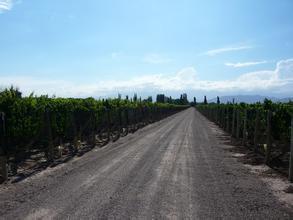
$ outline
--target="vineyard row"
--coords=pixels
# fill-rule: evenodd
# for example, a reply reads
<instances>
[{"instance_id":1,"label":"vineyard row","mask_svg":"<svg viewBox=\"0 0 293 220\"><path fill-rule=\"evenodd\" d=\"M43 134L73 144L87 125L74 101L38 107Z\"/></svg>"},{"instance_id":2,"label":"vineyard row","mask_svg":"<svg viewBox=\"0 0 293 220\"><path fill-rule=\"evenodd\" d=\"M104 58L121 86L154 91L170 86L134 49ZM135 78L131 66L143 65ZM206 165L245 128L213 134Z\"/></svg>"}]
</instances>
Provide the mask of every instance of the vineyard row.
<instances>
[{"instance_id":1,"label":"vineyard row","mask_svg":"<svg viewBox=\"0 0 293 220\"><path fill-rule=\"evenodd\" d=\"M238 143L251 148L255 152L262 154L264 157L264 162L269 165L276 166L291 167L293 164L290 160L290 151L292 155L293 132L292 103L283 104L277 103L273 103L267 99L262 105L261 103L255 104L205 104L197 105L197 109L210 120L217 124L233 137ZM289 169L290 180L293 181L293 169Z\"/></svg>"},{"instance_id":2,"label":"vineyard row","mask_svg":"<svg viewBox=\"0 0 293 220\"><path fill-rule=\"evenodd\" d=\"M33 96L27 97L19 97L12 91L7 91L0 96L0 179L4 180L7 179L7 169L12 175L16 174L18 165L27 159L37 157L34 155L43 155L47 162L51 163L65 154L76 155L85 144L88 148L92 148L99 143L106 143L111 140L115 140L146 125L160 120L187 108L188 106L155 103L144 101L134 101L118 99L106 100L96 100L92 98L83 99L63 98L49 98L45 96L37 97Z\"/></svg>"}]
</instances>

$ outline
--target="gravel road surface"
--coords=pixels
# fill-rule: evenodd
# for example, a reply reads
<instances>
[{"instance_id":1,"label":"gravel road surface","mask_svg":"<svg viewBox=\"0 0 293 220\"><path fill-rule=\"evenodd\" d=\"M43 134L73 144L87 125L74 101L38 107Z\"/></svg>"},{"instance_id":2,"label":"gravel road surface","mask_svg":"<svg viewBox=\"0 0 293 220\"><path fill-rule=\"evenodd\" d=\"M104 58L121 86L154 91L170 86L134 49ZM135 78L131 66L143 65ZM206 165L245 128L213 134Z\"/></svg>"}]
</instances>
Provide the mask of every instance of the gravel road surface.
<instances>
[{"instance_id":1,"label":"gravel road surface","mask_svg":"<svg viewBox=\"0 0 293 220\"><path fill-rule=\"evenodd\" d=\"M288 219L293 218L290 210L286 208L275 198L267 185L229 154L213 131L210 123L192 107L184 111L156 123L147 126L100 149L95 149L81 157L58 167L43 172L18 183L0 187L0 219L162 219Z\"/></svg>"}]
</instances>

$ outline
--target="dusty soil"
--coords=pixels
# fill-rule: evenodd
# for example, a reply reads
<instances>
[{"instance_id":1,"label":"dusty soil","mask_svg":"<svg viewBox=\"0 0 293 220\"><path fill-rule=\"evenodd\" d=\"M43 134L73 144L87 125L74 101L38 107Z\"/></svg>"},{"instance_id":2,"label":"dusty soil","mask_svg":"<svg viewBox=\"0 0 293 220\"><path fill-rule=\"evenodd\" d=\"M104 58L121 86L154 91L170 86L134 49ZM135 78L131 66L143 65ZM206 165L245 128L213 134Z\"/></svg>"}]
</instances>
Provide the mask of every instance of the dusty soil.
<instances>
[{"instance_id":1,"label":"dusty soil","mask_svg":"<svg viewBox=\"0 0 293 220\"><path fill-rule=\"evenodd\" d=\"M63 165L48 169L18 183L5 185L0 187L0 219L293 219L292 208L278 196L272 186L259 175L253 172L251 168L241 162L235 153L228 150L233 147L228 144L224 133L201 115L192 107L184 111L156 123L147 126L102 148L97 148L78 158L74 159ZM238 152L238 157L242 155Z\"/></svg>"},{"instance_id":2,"label":"dusty soil","mask_svg":"<svg viewBox=\"0 0 293 220\"><path fill-rule=\"evenodd\" d=\"M213 123L209 122L210 126L215 134L218 138L220 144L219 146L224 149L228 151L232 157L236 158L239 162L243 163L244 166L249 169L250 173L255 175L264 182L265 182L275 196L283 205L287 207L291 210L293 210L293 184L288 181L288 170L284 167L267 166L264 162L265 158L264 156L254 152L253 149L251 149L238 143L235 140L231 139L229 135L221 129L220 129Z\"/></svg>"}]
</instances>

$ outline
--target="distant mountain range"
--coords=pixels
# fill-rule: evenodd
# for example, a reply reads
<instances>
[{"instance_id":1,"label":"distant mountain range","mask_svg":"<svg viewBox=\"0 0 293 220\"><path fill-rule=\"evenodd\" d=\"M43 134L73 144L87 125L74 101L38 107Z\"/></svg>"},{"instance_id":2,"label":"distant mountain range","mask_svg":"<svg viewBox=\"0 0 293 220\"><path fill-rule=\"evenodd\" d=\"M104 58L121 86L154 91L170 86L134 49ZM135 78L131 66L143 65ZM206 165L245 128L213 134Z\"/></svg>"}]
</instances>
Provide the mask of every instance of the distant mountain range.
<instances>
[{"instance_id":1,"label":"distant mountain range","mask_svg":"<svg viewBox=\"0 0 293 220\"><path fill-rule=\"evenodd\" d=\"M263 102L265 98L266 98L274 102L281 102L283 103L291 101L289 100L293 101L293 97L289 98L279 98L266 96L254 95L236 95L234 96L221 96L220 98L220 102L222 103L233 102L233 98L235 103L241 103L239 102L250 103ZM209 103L214 102L216 103L217 102L217 98L213 98L213 99L208 100Z\"/></svg>"}]
</instances>

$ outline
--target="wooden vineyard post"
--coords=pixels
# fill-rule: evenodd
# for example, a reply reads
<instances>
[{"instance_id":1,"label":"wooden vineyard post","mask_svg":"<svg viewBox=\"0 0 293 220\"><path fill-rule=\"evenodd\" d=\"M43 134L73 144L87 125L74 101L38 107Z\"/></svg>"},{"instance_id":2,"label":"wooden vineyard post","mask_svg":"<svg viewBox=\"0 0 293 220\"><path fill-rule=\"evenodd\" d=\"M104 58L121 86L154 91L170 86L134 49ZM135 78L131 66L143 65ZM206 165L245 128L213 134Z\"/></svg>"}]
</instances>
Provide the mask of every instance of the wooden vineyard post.
<instances>
[{"instance_id":1,"label":"wooden vineyard post","mask_svg":"<svg viewBox=\"0 0 293 220\"><path fill-rule=\"evenodd\" d=\"M137 109L135 108L133 109L134 115L134 128L133 133L137 128Z\"/></svg>"},{"instance_id":2,"label":"wooden vineyard post","mask_svg":"<svg viewBox=\"0 0 293 220\"><path fill-rule=\"evenodd\" d=\"M145 114L145 110L144 107L141 107L141 114L142 126L145 126L146 120Z\"/></svg>"},{"instance_id":3,"label":"wooden vineyard post","mask_svg":"<svg viewBox=\"0 0 293 220\"><path fill-rule=\"evenodd\" d=\"M293 182L293 113L291 116L291 134L290 153L289 169L289 181L292 182Z\"/></svg>"},{"instance_id":4,"label":"wooden vineyard post","mask_svg":"<svg viewBox=\"0 0 293 220\"><path fill-rule=\"evenodd\" d=\"M76 137L75 135L74 140L74 150L76 153L80 150L81 144L81 133L79 128L77 131Z\"/></svg>"},{"instance_id":5,"label":"wooden vineyard post","mask_svg":"<svg viewBox=\"0 0 293 220\"><path fill-rule=\"evenodd\" d=\"M221 110L218 106L217 113L217 123L220 128L221 126Z\"/></svg>"},{"instance_id":6,"label":"wooden vineyard post","mask_svg":"<svg viewBox=\"0 0 293 220\"><path fill-rule=\"evenodd\" d=\"M47 153L47 155L46 155L49 162L52 162L54 159L54 149L52 141L51 121L50 118L50 113L47 108L45 111L45 118L44 122L45 130L45 135L44 139L46 147Z\"/></svg>"},{"instance_id":7,"label":"wooden vineyard post","mask_svg":"<svg viewBox=\"0 0 293 220\"><path fill-rule=\"evenodd\" d=\"M111 133L110 129L111 130L110 126L111 122L110 119L111 121L110 115L110 111L107 107L106 111L107 117L107 141L110 141L110 131Z\"/></svg>"},{"instance_id":8,"label":"wooden vineyard post","mask_svg":"<svg viewBox=\"0 0 293 220\"><path fill-rule=\"evenodd\" d=\"M221 128L224 128L223 124L224 126L223 120L224 114L224 110L222 107L220 113L221 113L220 116L220 124Z\"/></svg>"},{"instance_id":9,"label":"wooden vineyard post","mask_svg":"<svg viewBox=\"0 0 293 220\"><path fill-rule=\"evenodd\" d=\"M223 128L224 128L223 123L223 113L224 109L222 108L221 107L220 114L220 127Z\"/></svg>"},{"instance_id":10,"label":"wooden vineyard post","mask_svg":"<svg viewBox=\"0 0 293 220\"><path fill-rule=\"evenodd\" d=\"M149 112L147 107L144 107L144 113L145 121L145 125L149 124L149 120L150 122L149 117Z\"/></svg>"},{"instance_id":11,"label":"wooden vineyard post","mask_svg":"<svg viewBox=\"0 0 293 220\"><path fill-rule=\"evenodd\" d=\"M225 124L226 114L226 108L223 108L222 113L222 127L225 131L226 122Z\"/></svg>"},{"instance_id":12,"label":"wooden vineyard post","mask_svg":"<svg viewBox=\"0 0 293 220\"><path fill-rule=\"evenodd\" d=\"M91 130L89 143L92 148L94 148L96 145L96 118L95 113L93 110L91 113Z\"/></svg>"},{"instance_id":13,"label":"wooden vineyard post","mask_svg":"<svg viewBox=\"0 0 293 220\"><path fill-rule=\"evenodd\" d=\"M5 140L4 142L5 128L5 114L2 112L0 112L0 184L8 179L7 166L7 159L4 150Z\"/></svg>"},{"instance_id":14,"label":"wooden vineyard post","mask_svg":"<svg viewBox=\"0 0 293 220\"><path fill-rule=\"evenodd\" d=\"M217 107L215 111L216 123L218 126L219 124L219 108Z\"/></svg>"},{"instance_id":15,"label":"wooden vineyard post","mask_svg":"<svg viewBox=\"0 0 293 220\"><path fill-rule=\"evenodd\" d=\"M222 112L220 108L218 106L217 113L217 121L218 119L217 123L219 126L220 128L221 126L221 114Z\"/></svg>"},{"instance_id":16,"label":"wooden vineyard post","mask_svg":"<svg viewBox=\"0 0 293 220\"><path fill-rule=\"evenodd\" d=\"M268 109L267 116L267 120L266 137L266 141L265 158L265 163L268 164L270 159L271 153L272 139L271 128L271 124L272 112L269 110Z\"/></svg>"},{"instance_id":17,"label":"wooden vineyard post","mask_svg":"<svg viewBox=\"0 0 293 220\"><path fill-rule=\"evenodd\" d=\"M145 107L141 107L142 113L142 119L143 125L144 127L147 123L147 119L146 108Z\"/></svg>"},{"instance_id":18,"label":"wooden vineyard post","mask_svg":"<svg viewBox=\"0 0 293 220\"><path fill-rule=\"evenodd\" d=\"M227 120L226 123L227 123L226 128L226 130L229 134L230 130L230 120L229 122L230 118L229 115L230 117L229 112L229 108L227 108L227 112L226 119Z\"/></svg>"},{"instance_id":19,"label":"wooden vineyard post","mask_svg":"<svg viewBox=\"0 0 293 220\"><path fill-rule=\"evenodd\" d=\"M242 145L243 145L245 146L247 142L247 109L245 109L244 112L243 127L243 134Z\"/></svg>"},{"instance_id":20,"label":"wooden vineyard post","mask_svg":"<svg viewBox=\"0 0 293 220\"><path fill-rule=\"evenodd\" d=\"M81 144L81 128L79 124L80 123L77 123L76 117L79 117L76 115L74 115L73 126L74 126L73 131L74 129L73 147L74 153L77 153L79 151Z\"/></svg>"},{"instance_id":21,"label":"wooden vineyard post","mask_svg":"<svg viewBox=\"0 0 293 220\"><path fill-rule=\"evenodd\" d=\"M137 125L138 123L137 129L141 128L140 127L141 121L141 110L139 106L137 106Z\"/></svg>"},{"instance_id":22,"label":"wooden vineyard post","mask_svg":"<svg viewBox=\"0 0 293 220\"><path fill-rule=\"evenodd\" d=\"M240 137L240 111L238 108L236 114L237 115L236 118L237 116L236 123L236 139L239 139Z\"/></svg>"},{"instance_id":23,"label":"wooden vineyard post","mask_svg":"<svg viewBox=\"0 0 293 220\"><path fill-rule=\"evenodd\" d=\"M61 137L59 139L58 154L58 156L57 154L58 158L61 158L63 154L63 152L64 146L63 141Z\"/></svg>"},{"instance_id":24,"label":"wooden vineyard post","mask_svg":"<svg viewBox=\"0 0 293 220\"><path fill-rule=\"evenodd\" d=\"M152 123L156 121L156 108L154 105L152 108Z\"/></svg>"},{"instance_id":25,"label":"wooden vineyard post","mask_svg":"<svg viewBox=\"0 0 293 220\"><path fill-rule=\"evenodd\" d=\"M213 121L216 122L217 125L219 125L219 108L217 105L217 109L216 107L214 115L215 118L213 118Z\"/></svg>"},{"instance_id":26,"label":"wooden vineyard post","mask_svg":"<svg viewBox=\"0 0 293 220\"><path fill-rule=\"evenodd\" d=\"M150 123L150 119L149 115L150 117L149 112L149 108L145 107L144 110L145 114L144 112L145 116L146 125Z\"/></svg>"},{"instance_id":27,"label":"wooden vineyard post","mask_svg":"<svg viewBox=\"0 0 293 220\"><path fill-rule=\"evenodd\" d=\"M118 129L118 137L120 137L122 132L122 114L121 107L118 107L118 115L119 119L118 117L119 122Z\"/></svg>"},{"instance_id":28,"label":"wooden vineyard post","mask_svg":"<svg viewBox=\"0 0 293 220\"><path fill-rule=\"evenodd\" d=\"M223 127L223 108L220 108L220 114L219 121L219 125L222 129Z\"/></svg>"},{"instance_id":29,"label":"wooden vineyard post","mask_svg":"<svg viewBox=\"0 0 293 220\"><path fill-rule=\"evenodd\" d=\"M142 127L144 123L144 114L143 107L139 106L138 111L139 109L139 117L140 127Z\"/></svg>"},{"instance_id":30,"label":"wooden vineyard post","mask_svg":"<svg viewBox=\"0 0 293 220\"><path fill-rule=\"evenodd\" d=\"M71 132L71 138L72 144L70 149L71 153L75 154L76 152L77 154L78 146L78 133L77 129L76 116L73 111L71 118L71 124L70 128Z\"/></svg>"},{"instance_id":31,"label":"wooden vineyard post","mask_svg":"<svg viewBox=\"0 0 293 220\"><path fill-rule=\"evenodd\" d=\"M257 151L258 144L258 140L260 125L260 114L259 110L256 110L256 116L255 123L254 138L254 151Z\"/></svg>"},{"instance_id":32,"label":"wooden vineyard post","mask_svg":"<svg viewBox=\"0 0 293 220\"><path fill-rule=\"evenodd\" d=\"M231 134L233 138L235 134L235 107L233 107L232 123L232 131Z\"/></svg>"},{"instance_id":33,"label":"wooden vineyard post","mask_svg":"<svg viewBox=\"0 0 293 220\"><path fill-rule=\"evenodd\" d=\"M129 116L128 112L129 112L128 108L126 106L125 111L126 125L126 131L127 135L129 131Z\"/></svg>"},{"instance_id":34,"label":"wooden vineyard post","mask_svg":"<svg viewBox=\"0 0 293 220\"><path fill-rule=\"evenodd\" d=\"M150 107L149 106L148 111L149 123L152 123L153 119L152 114L153 109L154 108Z\"/></svg>"}]
</instances>

